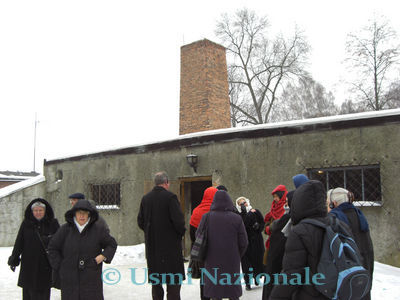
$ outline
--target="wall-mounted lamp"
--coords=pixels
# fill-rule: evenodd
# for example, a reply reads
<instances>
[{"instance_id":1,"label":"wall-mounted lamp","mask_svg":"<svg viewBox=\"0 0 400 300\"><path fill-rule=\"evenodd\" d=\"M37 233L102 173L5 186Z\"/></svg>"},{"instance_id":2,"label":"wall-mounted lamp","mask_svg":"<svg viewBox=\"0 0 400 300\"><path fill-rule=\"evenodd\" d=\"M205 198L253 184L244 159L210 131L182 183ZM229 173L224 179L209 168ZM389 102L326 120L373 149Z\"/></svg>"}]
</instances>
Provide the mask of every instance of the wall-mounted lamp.
<instances>
[{"instance_id":1,"label":"wall-mounted lamp","mask_svg":"<svg viewBox=\"0 0 400 300\"><path fill-rule=\"evenodd\" d=\"M194 154L188 154L186 157L187 161L190 166L191 167L192 167L195 173L197 172L198 156Z\"/></svg>"}]
</instances>

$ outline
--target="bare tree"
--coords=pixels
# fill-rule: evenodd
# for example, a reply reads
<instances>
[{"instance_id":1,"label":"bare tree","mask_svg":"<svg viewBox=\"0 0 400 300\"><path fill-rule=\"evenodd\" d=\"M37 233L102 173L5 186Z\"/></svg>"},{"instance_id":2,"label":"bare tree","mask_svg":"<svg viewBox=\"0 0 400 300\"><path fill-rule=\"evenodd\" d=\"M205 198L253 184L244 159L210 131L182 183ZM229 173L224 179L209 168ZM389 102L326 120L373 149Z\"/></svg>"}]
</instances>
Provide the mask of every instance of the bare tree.
<instances>
[{"instance_id":1,"label":"bare tree","mask_svg":"<svg viewBox=\"0 0 400 300\"><path fill-rule=\"evenodd\" d=\"M310 76L300 77L296 85L290 82L286 85L282 94L274 111L274 119L281 121L290 120L294 120L310 118L329 116L338 114L339 110L334 101L335 99L331 92L327 92L325 88L321 83L317 82Z\"/></svg>"},{"instance_id":2,"label":"bare tree","mask_svg":"<svg viewBox=\"0 0 400 300\"><path fill-rule=\"evenodd\" d=\"M395 32L384 18L378 20L375 18L357 34L349 34L346 49L348 56L347 60L350 71L355 71L356 79L351 82L352 88L360 97L362 103L367 109L374 110L380 110L388 107L388 99L383 96L387 93L390 82L390 72L397 63L399 55L399 45L394 44L396 36Z\"/></svg>"},{"instance_id":3,"label":"bare tree","mask_svg":"<svg viewBox=\"0 0 400 300\"><path fill-rule=\"evenodd\" d=\"M400 108L400 81L398 81L391 84L389 90L385 95L385 99L387 103L388 108Z\"/></svg>"},{"instance_id":4,"label":"bare tree","mask_svg":"<svg viewBox=\"0 0 400 300\"><path fill-rule=\"evenodd\" d=\"M309 50L309 46L301 32L296 29L292 37L287 39L280 35L272 38L268 36L268 21L266 17L258 17L254 12L243 9L236 12L233 16L223 15L221 20L217 23L216 34L222 41L228 51L228 73L231 95L231 101L233 124L258 124L270 122L270 115L278 97L281 88L285 80L305 74L304 67Z\"/></svg>"}]
</instances>

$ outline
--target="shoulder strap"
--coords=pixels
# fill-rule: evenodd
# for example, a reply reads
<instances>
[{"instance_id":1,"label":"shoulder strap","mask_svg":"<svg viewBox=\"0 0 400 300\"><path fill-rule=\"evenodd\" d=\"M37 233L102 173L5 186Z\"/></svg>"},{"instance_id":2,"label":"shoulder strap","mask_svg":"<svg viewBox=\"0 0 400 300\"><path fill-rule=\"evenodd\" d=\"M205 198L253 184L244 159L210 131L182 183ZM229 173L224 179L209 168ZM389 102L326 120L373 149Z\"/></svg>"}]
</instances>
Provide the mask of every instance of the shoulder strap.
<instances>
[{"instance_id":1,"label":"shoulder strap","mask_svg":"<svg viewBox=\"0 0 400 300\"><path fill-rule=\"evenodd\" d=\"M324 229L329 226L327 226L327 225L319 221L314 219L307 218L302 220L301 219L300 223L305 223L314 225L318 227L324 228Z\"/></svg>"}]
</instances>

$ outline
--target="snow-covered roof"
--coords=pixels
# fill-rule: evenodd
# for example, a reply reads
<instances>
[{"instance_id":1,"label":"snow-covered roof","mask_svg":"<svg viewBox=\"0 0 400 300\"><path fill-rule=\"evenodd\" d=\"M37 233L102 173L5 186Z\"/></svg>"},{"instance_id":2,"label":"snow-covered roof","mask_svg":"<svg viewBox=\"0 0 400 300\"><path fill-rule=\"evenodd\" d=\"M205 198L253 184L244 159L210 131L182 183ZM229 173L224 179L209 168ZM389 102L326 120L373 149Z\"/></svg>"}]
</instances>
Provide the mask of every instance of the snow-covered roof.
<instances>
[{"instance_id":1,"label":"snow-covered roof","mask_svg":"<svg viewBox=\"0 0 400 300\"><path fill-rule=\"evenodd\" d=\"M3 188L0 188L0 198L2 198L21 190L31 186L35 185L44 181L45 181L45 176L41 175L39 175L28 179L24 180L14 184L7 186Z\"/></svg>"},{"instance_id":2,"label":"snow-covered roof","mask_svg":"<svg viewBox=\"0 0 400 300\"><path fill-rule=\"evenodd\" d=\"M178 144L183 141L192 139L197 140L206 137L212 137L225 136L237 133L243 139L244 135L239 133L246 133L246 136L251 136L251 134L257 131L277 130L282 129L296 129L300 130L310 126L314 128L328 124L340 123L380 118L391 117L395 117L397 121L400 121L400 109L390 109L388 110L384 110L333 116L315 118L280 122L255 125L240 127L236 127L204 131L177 136L176 138L156 141L144 144L137 144L125 147L121 147L97 152L88 153L76 156L56 158L45 162L45 165L62 161L71 160L77 160L95 156L113 154L125 154L132 153L129 149L136 149L136 152L145 152L145 150L151 149L153 145ZM372 125L369 122L365 125Z\"/></svg>"},{"instance_id":3,"label":"snow-covered roof","mask_svg":"<svg viewBox=\"0 0 400 300\"><path fill-rule=\"evenodd\" d=\"M39 175L38 173L34 172L30 172L12 171L0 171L0 180L5 181L19 181L31 178L36 176Z\"/></svg>"}]
</instances>

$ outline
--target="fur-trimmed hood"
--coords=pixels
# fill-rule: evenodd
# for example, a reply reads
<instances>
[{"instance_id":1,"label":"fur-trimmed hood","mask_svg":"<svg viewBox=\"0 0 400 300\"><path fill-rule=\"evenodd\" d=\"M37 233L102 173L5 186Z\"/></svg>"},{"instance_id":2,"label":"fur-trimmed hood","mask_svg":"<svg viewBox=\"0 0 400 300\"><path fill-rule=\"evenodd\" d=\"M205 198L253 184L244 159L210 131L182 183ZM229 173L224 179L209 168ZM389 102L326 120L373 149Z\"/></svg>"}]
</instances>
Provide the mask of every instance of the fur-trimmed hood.
<instances>
[{"instance_id":1,"label":"fur-trimmed hood","mask_svg":"<svg viewBox=\"0 0 400 300\"><path fill-rule=\"evenodd\" d=\"M48 222L54 219L54 213L52 208L50 204L44 199L40 198L36 198L31 201L26 208L24 216L26 221L35 222L37 221L32 212L32 205L37 202L40 202L46 206L45 213L45 215L41 221L46 221Z\"/></svg>"},{"instance_id":2,"label":"fur-trimmed hood","mask_svg":"<svg viewBox=\"0 0 400 300\"><path fill-rule=\"evenodd\" d=\"M98 218L98 213L96 209L92 206L88 200L79 200L73 207L72 209L68 210L65 214L65 219L68 223L73 224L74 224L74 218L76 211L81 210L89 211L90 215L89 214L90 220L88 225L94 223Z\"/></svg>"}]
</instances>

